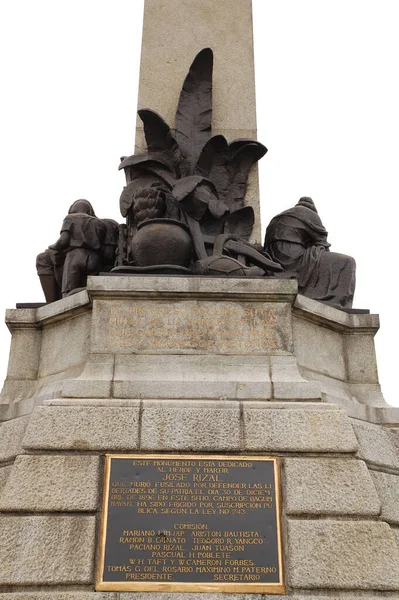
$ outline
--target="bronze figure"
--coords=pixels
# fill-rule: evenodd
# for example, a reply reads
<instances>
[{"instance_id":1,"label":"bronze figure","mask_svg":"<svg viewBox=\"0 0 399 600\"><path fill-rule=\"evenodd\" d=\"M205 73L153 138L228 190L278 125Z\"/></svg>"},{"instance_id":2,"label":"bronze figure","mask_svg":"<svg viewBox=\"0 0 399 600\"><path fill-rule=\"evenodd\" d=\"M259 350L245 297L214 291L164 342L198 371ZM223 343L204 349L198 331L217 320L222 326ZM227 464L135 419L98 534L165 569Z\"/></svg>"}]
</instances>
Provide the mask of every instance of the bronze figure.
<instances>
[{"instance_id":1,"label":"bronze figure","mask_svg":"<svg viewBox=\"0 0 399 600\"><path fill-rule=\"evenodd\" d=\"M338 308L351 308L355 287L355 262L352 257L329 251L330 245L327 240L328 233L323 225L311 198L304 197L299 200L296 206L281 213L272 219L266 230L264 249L273 259L281 264L284 270L280 277L294 277L298 280L299 292L307 297L327 303Z\"/></svg>"},{"instance_id":2,"label":"bronze figure","mask_svg":"<svg viewBox=\"0 0 399 600\"><path fill-rule=\"evenodd\" d=\"M113 266L112 253L115 254L117 240L115 232L118 226L116 222L109 220L102 220L96 217L90 201L79 199L72 204L63 222L59 239L46 250L37 257L36 264L43 291L47 302L52 302L76 292L85 287L88 275L97 275L104 267Z\"/></svg>"}]
</instances>

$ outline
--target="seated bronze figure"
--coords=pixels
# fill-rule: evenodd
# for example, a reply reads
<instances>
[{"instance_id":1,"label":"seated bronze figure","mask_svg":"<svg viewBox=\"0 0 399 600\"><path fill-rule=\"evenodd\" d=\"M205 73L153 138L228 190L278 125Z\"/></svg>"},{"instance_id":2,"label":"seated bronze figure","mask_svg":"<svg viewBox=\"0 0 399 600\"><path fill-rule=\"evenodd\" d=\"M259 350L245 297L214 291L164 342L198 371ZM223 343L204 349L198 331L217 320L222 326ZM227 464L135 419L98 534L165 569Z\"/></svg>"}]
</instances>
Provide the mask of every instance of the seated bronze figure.
<instances>
[{"instance_id":1,"label":"seated bronze figure","mask_svg":"<svg viewBox=\"0 0 399 600\"><path fill-rule=\"evenodd\" d=\"M329 252L330 245L327 240L328 233L322 223L312 199L308 197L302 197L294 207L279 214L273 218L267 228L266 232L264 248L274 261L280 263L283 268L283 273L279 277L295 277L298 281L299 292L307 297L327 303L338 308L351 308L355 287L355 262L352 257L334 252Z\"/></svg>"}]
</instances>

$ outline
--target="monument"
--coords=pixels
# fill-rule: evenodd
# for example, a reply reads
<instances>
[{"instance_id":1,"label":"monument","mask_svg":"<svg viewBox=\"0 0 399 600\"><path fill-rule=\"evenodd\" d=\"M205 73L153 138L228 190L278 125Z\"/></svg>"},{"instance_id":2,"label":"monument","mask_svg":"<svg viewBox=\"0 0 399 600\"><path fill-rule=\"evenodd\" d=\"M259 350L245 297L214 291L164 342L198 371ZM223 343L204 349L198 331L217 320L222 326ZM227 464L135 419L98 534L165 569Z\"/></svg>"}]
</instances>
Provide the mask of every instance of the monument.
<instances>
[{"instance_id":1,"label":"monument","mask_svg":"<svg viewBox=\"0 0 399 600\"><path fill-rule=\"evenodd\" d=\"M378 316L353 308L354 259L328 250L327 232L310 198L301 198L296 206L276 216L268 226L264 247L259 236L259 202L256 163L267 151L256 139L251 11L251 0L146 0L139 96L139 116L135 154L120 160L127 179L119 201L125 224L97 218L88 200L74 201L62 225L60 238L38 257L37 264L47 303L41 306L23 305L7 311L6 322L12 334L9 367L0 402L0 599L117 600L176 598L191 600L195 592L210 600L247 595L257 599L393 598L399 594L399 410L387 406L379 386L373 338L379 327ZM163 33L173 19L174 34L165 46Z\"/></svg>"}]
</instances>

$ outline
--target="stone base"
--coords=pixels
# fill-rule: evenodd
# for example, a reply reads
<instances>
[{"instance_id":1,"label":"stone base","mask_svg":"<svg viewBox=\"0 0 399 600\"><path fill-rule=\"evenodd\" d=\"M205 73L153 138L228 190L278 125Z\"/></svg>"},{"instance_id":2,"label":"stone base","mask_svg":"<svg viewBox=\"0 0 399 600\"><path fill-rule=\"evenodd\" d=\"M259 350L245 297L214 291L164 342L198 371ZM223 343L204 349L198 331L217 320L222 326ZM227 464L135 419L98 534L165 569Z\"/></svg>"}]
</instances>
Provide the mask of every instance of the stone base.
<instances>
[{"instance_id":1,"label":"stone base","mask_svg":"<svg viewBox=\"0 0 399 600\"><path fill-rule=\"evenodd\" d=\"M60 592L72 586L88 599L94 586L103 471L101 455L107 452L165 452L279 455L282 464L282 486L285 575L287 594L283 598L351 597L358 591L399 591L399 440L397 435L374 424L369 448L363 425L353 424L342 410L326 403L288 402L141 400L143 401L58 399L35 409L25 431L13 466L3 466L4 479L0 502L2 535L5 540L0 549L0 590L20 592L41 587L38 597L63 598ZM142 597L137 592L123 597ZM178 594L185 600L192 594ZM214 600L219 595L208 594Z\"/></svg>"},{"instance_id":2,"label":"stone base","mask_svg":"<svg viewBox=\"0 0 399 600\"><path fill-rule=\"evenodd\" d=\"M9 311L6 318L13 335L9 370L2 397L3 423L0 427L0 530L4 540L0 548L0 599L106 600L144 600L195 599L196 594L94 593L104 453L200 453L279 456L282 466L282 520L286 594L269 598L313 599L399 598L399 437L393 413L379 394L372 338L379 324L375 315L349 315L296 296L294 281L116 277L90 278L87 291L44 307ZM200 594L206 600L239 599L242 595ZM248 600L270 596L245 595Z\"/></svg>"},{"instance_id":3,"label":"stone base","mask_svg":"<svg viewBox=\"0 0 399 600\"><path fill-rule=\"evenodd\" d=\"M154 398L284 400L324 400L341 406L351 416L357 419L382 424L399 424L399 409L390 407L384 400L379 386L373 339L379 326L378 315L349 314L296 294L296 281L270 278L265 280L164 277L90 277L87 290L49 305L33 309L7 310L6 321L13 335L8 370L0 401L0 421L7 421L28 414L45 400L59 397L92 398Z\"/></svg>"}]
</instances>

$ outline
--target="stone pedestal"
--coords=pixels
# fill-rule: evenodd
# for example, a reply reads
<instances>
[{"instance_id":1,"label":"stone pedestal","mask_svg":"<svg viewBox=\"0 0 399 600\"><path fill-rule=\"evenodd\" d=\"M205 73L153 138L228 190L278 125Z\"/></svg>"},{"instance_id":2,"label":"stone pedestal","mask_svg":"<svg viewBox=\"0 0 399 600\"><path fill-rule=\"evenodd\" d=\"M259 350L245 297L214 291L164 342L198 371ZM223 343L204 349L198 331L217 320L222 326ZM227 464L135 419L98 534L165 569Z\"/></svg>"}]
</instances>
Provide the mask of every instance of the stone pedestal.
<instances>
[{"instance_id":1,"label":"stone pedestal","mask_svg":"<svg viewBox=\"0 0 399 600\"><path fill-rule=\"evenodd\" d=\"M57 600L139 598L192 600L194 594L94 593L104 454L136 452L177 453L257 454L279 456L282 464L282 518L286 595L272 597L320 600L324 598L394 598L399 592L399 411L385 404L378 383L373 341L379 323L376 315L350 315L297 295L296 284L293 280L110 276L89 278L87 290L42 308L9 310L6 319L12 335L9 369L0 404L0 518L3 541L0 550L0 600L53 598ZM223 600L230 595L201 594L207 600Z\"/></svg>"}]
</instances>

